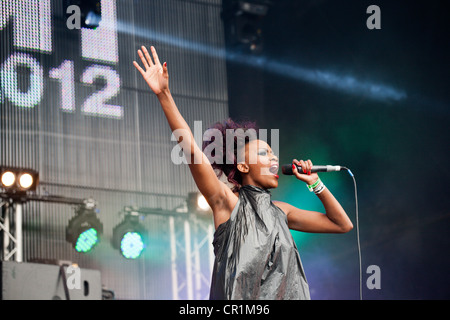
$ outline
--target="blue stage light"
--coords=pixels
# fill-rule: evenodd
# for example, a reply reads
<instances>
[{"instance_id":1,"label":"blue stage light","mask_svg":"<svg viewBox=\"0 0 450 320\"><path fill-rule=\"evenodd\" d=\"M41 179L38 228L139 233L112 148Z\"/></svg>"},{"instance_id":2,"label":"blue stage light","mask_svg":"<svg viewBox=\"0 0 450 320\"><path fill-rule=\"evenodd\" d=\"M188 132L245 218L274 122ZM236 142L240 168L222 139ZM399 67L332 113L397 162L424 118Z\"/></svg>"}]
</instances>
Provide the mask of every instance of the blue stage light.
<instances>
[{"instance_id":1,"label":"blue stage light","mask_svg":"<svg viewBox=\"0 0 450 320\"><path fill-rule=\"evenodd\" d=\"M120 249L123 256L128 259L134 259L138 258L141 254L144 248L144 243L143 238L141 234L137 232L126 232L122 238Z\"/></svg>"},{"instance_id":2,"label":"blue stage light","mask_svg":"<svg viewBox=\"0 0 450 320\"><path fill-rule=\"evenodd\" d=\"M128 259L136 259L140 257L146 245L146 231L144 227L139 223L139 215L132 213L125 215L124 220L113 229L113 233L112 244L114 248L120 250L122 256Z\"/></svg>"}]
</instances>

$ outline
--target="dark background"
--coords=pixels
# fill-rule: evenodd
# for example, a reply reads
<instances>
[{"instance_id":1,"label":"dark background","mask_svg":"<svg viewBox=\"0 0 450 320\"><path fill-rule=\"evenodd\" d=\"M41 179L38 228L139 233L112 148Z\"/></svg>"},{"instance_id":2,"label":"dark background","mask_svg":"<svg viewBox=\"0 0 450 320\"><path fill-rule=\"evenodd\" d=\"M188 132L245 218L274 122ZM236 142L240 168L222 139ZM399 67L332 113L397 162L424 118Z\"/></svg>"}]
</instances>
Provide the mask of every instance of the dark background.
<instances>
[{"instance_id":1,"label":"dark background","mask_svg":"<svg viewBox=\"0 0 450 320\"><path fill-rule=\"evenodd\" d=\"M271 2L267 13L260 21L262 45L260 53L252 53L236 42L232 19L225 20L228 58L227 63L230 117L237 119L255 119L261 128L280 129L280 161L288 164L293 158L310 159L317 164L342 164L352 169L358 184L358 191L364 298L373 299L450 299L449 258L448 254L450 217L448 190L449 169L448 165L449 78L448 13L446 1L302 1L283 0ZM313 299L358 299L358 260L356 246L356 227L350 233L343 235L306 235L293 233L299 247ZM375 83L393 88L404 94L400 98L378 97L359 90L351 92L338 85L327 86L295 75L296 67L314 71L325 71L342 78L350 76L360 83ZM290 201L300 207L320 210L321 206L298 180L283 175L279 188L272 192L274 198ZM355 204L352 180L346 173L321 174L323 181L340 201L355 224ZM381 271L381 290L368 290L365 284L368 265L378 265ZM374 4L381 8L381 30L370 30L366 27L367 7ZM293 67L277 70L272 67L277 61ZM258 64L250 63L252 57L263 62ZM225 10L231 2L223 1ZM244 58L234 59L240 53Z\"/></svg>"}]
</instances>

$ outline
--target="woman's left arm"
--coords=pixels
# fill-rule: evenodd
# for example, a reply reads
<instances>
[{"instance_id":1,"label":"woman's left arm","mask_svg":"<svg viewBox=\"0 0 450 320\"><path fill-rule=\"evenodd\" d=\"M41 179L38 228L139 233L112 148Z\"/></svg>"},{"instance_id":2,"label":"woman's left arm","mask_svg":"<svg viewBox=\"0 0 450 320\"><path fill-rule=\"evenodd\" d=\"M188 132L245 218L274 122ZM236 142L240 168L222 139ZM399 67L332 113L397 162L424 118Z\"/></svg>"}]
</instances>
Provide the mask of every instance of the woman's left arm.
<instances>
[{"instance_id":1,"label":"woman's left arm","mask_svg":"<svg viewBox=\"0 0 450 320\"><path fill-rule=\"evenodd\" d=\"M325 210L325 214L318 212L299 209L289 204L282 202L275 202L287 215L289 228L292 229L305 232L320 233L346 233L353 229L353 224L340 204L329 190L324 186L323 190L317 194L323 205ZM294 160L292 161L303 168L304 173L299 173L294 165L293 169L294 175L300 180L312 186L319 178L316 173L311 173L312 163L310 160L306 161L301 160L301 161Z\"/></svg>"}]
</instances>

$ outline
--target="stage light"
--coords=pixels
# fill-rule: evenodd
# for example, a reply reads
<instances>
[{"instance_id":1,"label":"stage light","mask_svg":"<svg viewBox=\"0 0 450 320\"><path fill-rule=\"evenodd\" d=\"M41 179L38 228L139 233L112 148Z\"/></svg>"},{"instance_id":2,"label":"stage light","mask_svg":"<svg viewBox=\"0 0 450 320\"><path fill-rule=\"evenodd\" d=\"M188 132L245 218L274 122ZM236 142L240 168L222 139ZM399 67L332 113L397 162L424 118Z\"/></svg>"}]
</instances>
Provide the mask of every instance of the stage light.
<instances>
[{"instance_id":1,"label":"stage light","mask_svg":"<svg viewBox=\"0 0 450 320\"><path fill-rule=\"evenodd\" d=\"M136 259L140 257L146 245L146 231L144 227L139 223L139 214L132 212L125 216L124 220L113 229L113 233L112 244L114 248L120 250L122 256L128 259Z\"/></svg>"},{"instance_id":2,"label":"stage light","mask_svg":"<svg viewBox=\"0 0 450 320\"><path fill-rule=\"evenodd\" d=\"M144 242L142 237L140 233L134 232L127 232L123 237L121 242L121 246L120 249L124 257L130 259L135 259L139 257L144 248Z\"/></svg>"},{"instance_id":3,"label":"stage light","mask_svg":"<svg viewBox=\"0 0 450 320\"><path fill-rule=\"evenodd\" d=\"M200 195L197 199L197 204L200 210L205 211L209 210L211 208L206 200L206 198L202 195Z\"/></svg>"},{"instance_id":4,"label":"stage light","mask_svg":"<svg viewBox=\"0 0 450 320\"><path fill-rule=\"evenodd\" d=\"M66 15L67 13L66 8L72 5L77 5L80 10L80 17L81 27L83 28L96 29L99 25L102 18L101 15L101 0L65 0L64 11Z\"/></svg>"},{"instance_id":5,"label":"stage light","mask_svg":"<svg viewBox=\"0 0 450 320\"><path fill-rule=\"evenodd\" d=\"M18 193L22 193L28 191L35 191L38 183L39 176L38 172L32 169L13 167L6 167L2 166L4 167L0 167L0 188L4 188L7 193L11 194Z\"/></svg>"},{"instance_id":6,"label":"stage light","mask_svg":"<svg viewBox=\"0 0 450 320\"><path fill-rule=\"evenodd\" d=\"M7 171L3 173L1 177L1 182L4 187L9 187L13 185L15 181L15 175L11 171Z\"/></svg>"},{"instance_id":7,"label":"stage light","mask_svg":"<svg viewBox=\"0 0 450 320\"><path fill-rule=\"evenodd\" d=\"M232 2L231 15L229 14L233 24L232 33L235 41L251 53L261 53L263 45L263 36L262 32L263 26L263 19L267 14L269 7L269 1L257 0L239 1L241 0Z\"/></svg>"},{"instance_id":8,"label":"stage light","mask_svg":"<svg viewBox=\"0 0 450 320\"><path fill-rule=\"evenodd\" d=\"M21 175L19 179L19 186L24 189L28 189L33 183L33 178L29 173L25 173Z\"/></svg>"},{"instance_id":9,"label":"stage light","mask_svg":"<svg viewBox=\"0 0 450 320\"><path fill-rule=\"evenodd\" d=\"M86 17L84 21L84 24L86 28L90 28L94 29L99 26L99 24L101 20L101 14L96 13L95 11L91 10L86 15Z\"/></svg>"},{"instance_id":10,"label":"stage light","mask_svg":"<svg viewBox=\"0 0 450 320\"><path fill-rule=\"evenodd\" d=\"M201 193L197 192L190 192L188 196L188 208L189 212L194 212L202 214L208 213L212 213L212 211L208 203L205 198Z\"/></svg>"},{"instance_id":11,"label":"stage light","mask_svg":"<svg viewBox=\"0 0 450 320\"><path fill-rule=\"evenodd\" d=\"M96 213L92 207L81 206L76 209L76 215L70 220L66 230L66 240L71 243L76 251L84 253L91 251L98 243L104 227L98 218Z\"/></svg>"},{"instance_id":12,"label":"stage light","mask_svg":"<svg viewBox=\"0 0 450 320\"><path fill-rule=\"evenodd\" d=\"M78 236L75 246L75 250L79 252L87 252L91 250L97 243L99 241L99 237L96 229L92 228L89 228Z\"/></svg>"}]
</instances>

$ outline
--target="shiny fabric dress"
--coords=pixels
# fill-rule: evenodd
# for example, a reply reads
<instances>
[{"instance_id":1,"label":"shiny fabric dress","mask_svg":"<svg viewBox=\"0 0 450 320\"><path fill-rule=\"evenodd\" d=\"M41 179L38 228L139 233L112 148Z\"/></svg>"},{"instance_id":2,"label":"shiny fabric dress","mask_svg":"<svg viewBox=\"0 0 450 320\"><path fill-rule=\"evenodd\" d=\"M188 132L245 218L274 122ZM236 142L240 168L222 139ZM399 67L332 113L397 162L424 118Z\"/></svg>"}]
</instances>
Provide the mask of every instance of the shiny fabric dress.
<instances>
[{"instance_id":1,"label":"shiny fabric dress","mask_svg":"<svg viewBox=\"0 0 450 320\"><path fill-rule=\"evenodd\" d=\"M213 242L215 258L210 294L210 300L279 300L310 299L309 289L297 248L288 227L286 214L271 202L271 195L269 191L252 185L244 185L239 192L239 199L228 221L220 225L215 232Z\"/></svg>"}]
</instances>

